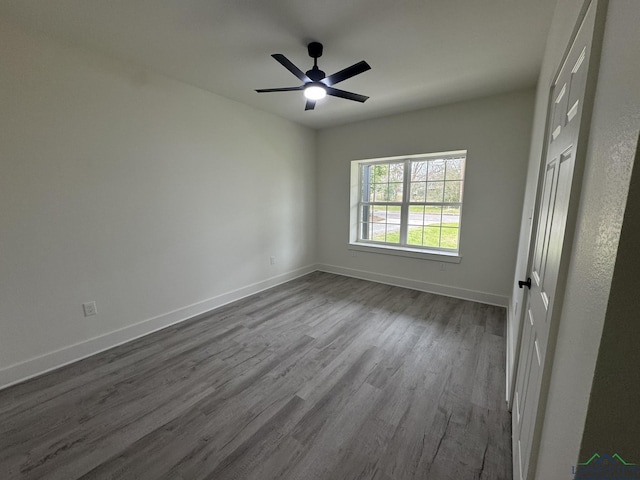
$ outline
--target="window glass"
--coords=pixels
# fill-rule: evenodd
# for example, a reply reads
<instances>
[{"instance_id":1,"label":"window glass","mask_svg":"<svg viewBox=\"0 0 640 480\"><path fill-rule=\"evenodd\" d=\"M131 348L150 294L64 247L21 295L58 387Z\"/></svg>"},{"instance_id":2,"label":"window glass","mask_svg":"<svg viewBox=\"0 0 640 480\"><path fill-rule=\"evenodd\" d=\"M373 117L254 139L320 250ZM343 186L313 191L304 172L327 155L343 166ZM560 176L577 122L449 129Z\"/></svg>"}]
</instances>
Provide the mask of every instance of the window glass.
<instances>
[{"instance_id":1,"label":"window glass","mask_svg":"<svg viewBox=\"0 0 640 480\"><path fill-rule=\"evenodd\" d=\"M385 244L403 247L458 252L459 246L466 155L462 152L453 152L389 161L359 161L359 186L358 225L358 242Z\"/></svg>"}]
</instances>

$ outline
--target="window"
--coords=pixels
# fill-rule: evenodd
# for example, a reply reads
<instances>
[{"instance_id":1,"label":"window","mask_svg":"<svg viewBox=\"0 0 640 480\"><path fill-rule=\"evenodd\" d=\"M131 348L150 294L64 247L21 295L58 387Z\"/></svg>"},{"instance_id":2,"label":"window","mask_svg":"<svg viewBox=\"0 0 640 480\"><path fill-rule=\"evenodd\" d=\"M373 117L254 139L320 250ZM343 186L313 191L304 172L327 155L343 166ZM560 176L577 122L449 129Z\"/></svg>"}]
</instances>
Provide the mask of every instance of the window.
<instances>
[{"instance_id":1,"label":"window","mask_svg":"<svg viewBox=\"0 0 640 480\"><path fill-rule=\"evenodd\" d=\"M466 151L356 161L352 163L352 226L357 230L350 243L421 252L427 252L446 255L457 255L459 251L460 230ZM353 206L357 217L353 219ZM354 192L358 201L353 199Z\"/></svg>"}]
</instances>

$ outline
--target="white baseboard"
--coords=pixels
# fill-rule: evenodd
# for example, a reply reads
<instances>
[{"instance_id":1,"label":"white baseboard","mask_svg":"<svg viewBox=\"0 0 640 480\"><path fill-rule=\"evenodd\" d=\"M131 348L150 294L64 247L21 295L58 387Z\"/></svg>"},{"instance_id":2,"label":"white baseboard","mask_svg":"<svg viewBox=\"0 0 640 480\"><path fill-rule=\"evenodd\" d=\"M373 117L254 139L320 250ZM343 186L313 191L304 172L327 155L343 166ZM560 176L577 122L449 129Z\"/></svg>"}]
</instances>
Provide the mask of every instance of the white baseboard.
<instances>
[{"instance_id":1,"label":"white baseboard","mask_svg":"<svg viewBox=\"0 0 640 480\"><path fill-rule=\"evenodd\" d=\"M58 350L11 365L0 370L0 389L22 382L31 378L80 360L181 322L267 289L310 273L317 270L316 265L310 265L299 269L272 277L267 279L202 301L140 322Z\"/></svg>"},{"instance_id":2,"label":"white baseboard","mask_svg":"<svg viewBox=\"0 0 640 480\"><path fill-rule=\"evenodd\" d=\"M319 264L317 270L376 282L380 283L409 288L435 294L473 301L481 303L503 307L507 308L508 302L507 297L484 292L421 281L407 278L394 276L367 271L348 268L333 265Z\"/></svg>"}]
</instances>

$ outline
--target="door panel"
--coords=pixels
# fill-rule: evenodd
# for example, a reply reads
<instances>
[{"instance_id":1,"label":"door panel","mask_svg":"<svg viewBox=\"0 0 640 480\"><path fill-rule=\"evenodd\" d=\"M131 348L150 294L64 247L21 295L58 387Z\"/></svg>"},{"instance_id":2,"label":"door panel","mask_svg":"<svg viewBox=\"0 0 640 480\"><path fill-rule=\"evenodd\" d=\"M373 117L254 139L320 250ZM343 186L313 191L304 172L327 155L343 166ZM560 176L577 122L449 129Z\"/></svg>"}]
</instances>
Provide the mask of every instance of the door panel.
<instances>
[{"instance_id":1,"label":"door panel","mask_svg":"<svg viewBox=\"0 0 640 480\"><path fill-rule=\"evenodd\" d=\"M547 254L547 264L545 270L545 275L541 282L540 291L541 298L544 304L544 317L540 316L540 319L547 323L550 319L548 314L548 310L556 290L561 256L566 225L567 213L569 206L569 198L570 190L573 178L574 164L574 159L571 148L560 155L559 167L557 174L557 187L554 209L553 219L551 224Z\"/></svg>"},{"instance_id":2,"label":"door panel","mask_svg":"<svg viewBox=\"0 0 640 480\"><path fill-rule=\"evenodd\" d=\"M575 152L579 134L583 108L595 18L596 0L593 0L550 92L550 108L546 155L538 207L538 221L533 237L533 252L531 270L532 284L526 303L526 313L520 347L521 354L518 364L514 397L516 413L512 416L513 454L513 465L514 479L529 480L536 464L532 454L538 421L542 379L546 368L550 367L546 361L551 322L553 317L565 239L568 215L572 195L575 167Z\"/></svg>"},{"instance_id":3,"label":"door panel","mask_svg":"<svg viewBox=\"0 0 640 480\"><path fill-rule=\"evenodd\" d=\"M542 196L542 201L539 224L537 235L536 245L540 245L541 248L537 248L534 253L534 262L532 272L532 276L534 281L537 285L541 285L541 279L544 275L544 266L546 263L546 258L542 256L545 251L544 245L548 242L548 235L550 228L551 217L549 214L553 209L553 204L555 193L555 175L556 161L546 166L544 185Z\"/></svg>"},{"instance_id":4,"label":"door panel","mask_svg":"<svg viewBox=\"0 0 640 480\"><path fill-rule=\"evenodd\" d=\"M568 106L566 122L569 123L574 119L579 109L582 99L582 94L586 85L587 74L587 70L585 67L586 47L580 51L572 69L571 81L568 98Z\"/></svg>"},{"instance_id":5,"label":"door panel","mask_svg":"<svg viewBox=\"0 0 640 480\"><path fill-rule=\"evenodd\" d=\"M566 111L567 101L567 83L562 83L554 88L555 99L552 105L553 110L552 117L552 125L553 129L551 133L551 142L555 141L559 136L565 124L564 119L564 115Z\"/></svg>"}]
</instances>

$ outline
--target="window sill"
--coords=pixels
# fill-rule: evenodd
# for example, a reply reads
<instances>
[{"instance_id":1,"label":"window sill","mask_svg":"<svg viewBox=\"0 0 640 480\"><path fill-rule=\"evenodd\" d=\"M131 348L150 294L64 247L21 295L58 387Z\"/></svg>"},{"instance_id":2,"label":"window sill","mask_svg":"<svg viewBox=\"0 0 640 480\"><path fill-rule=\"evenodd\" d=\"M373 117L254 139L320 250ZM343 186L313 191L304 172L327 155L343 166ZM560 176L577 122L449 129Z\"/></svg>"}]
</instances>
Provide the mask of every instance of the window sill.
<instances>
[{"instance_id":1,"label":"window sill","mask_svg":"<svg viewBox=\"0 0 640 480\"><path fill-rule=\"evenodd\" d=\"M441 262L450 263L460 263L462 258L459 254L432 250L415 249L385 245L377 245L358 243L348 243L348 250L361 251L371 253L393 255Z\"/></svg>"}]
</instances>

